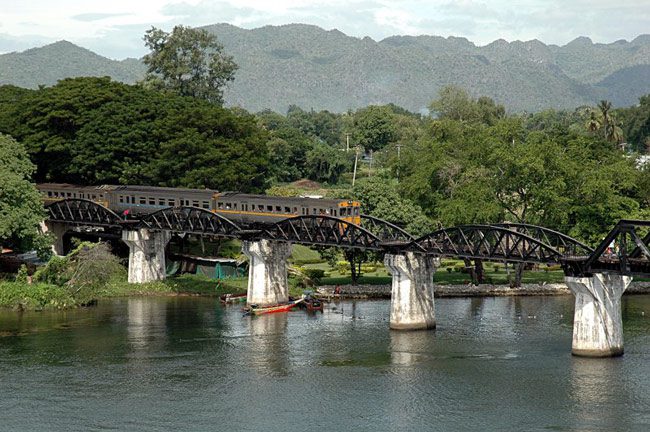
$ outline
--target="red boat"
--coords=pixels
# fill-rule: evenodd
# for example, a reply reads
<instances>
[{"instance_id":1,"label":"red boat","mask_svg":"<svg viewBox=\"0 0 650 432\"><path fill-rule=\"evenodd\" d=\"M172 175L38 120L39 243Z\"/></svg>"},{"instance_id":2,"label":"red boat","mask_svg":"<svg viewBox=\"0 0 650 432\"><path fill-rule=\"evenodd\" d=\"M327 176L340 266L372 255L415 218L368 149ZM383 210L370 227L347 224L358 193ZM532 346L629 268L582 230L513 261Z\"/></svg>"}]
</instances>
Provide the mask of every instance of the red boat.
<instances>
[{"instance_id":1,"label":"red boat","mask_svg":"<svg viewBox=\"0 0 650 432\"><path fill-rule=\"evenodd\" d=\"M264 307L259 307L255 305L251 305L243 310L250 314L254 315L258 315L274 313L283 312L287 312L296 306L305 300L301 298L301 299L294 301L282 304L272 306Z\"/></svg>"},{"instance_id":2,"label":"red boat","mask_svg":"<svg viewBox=\"0 0 650 432\"><path fill-rule=\"evenodd\" d=\"M309 311L323 311L323 303L319 300L314 298L310 298L305 300L306 309Z\"/></svg>"}]
</instances>

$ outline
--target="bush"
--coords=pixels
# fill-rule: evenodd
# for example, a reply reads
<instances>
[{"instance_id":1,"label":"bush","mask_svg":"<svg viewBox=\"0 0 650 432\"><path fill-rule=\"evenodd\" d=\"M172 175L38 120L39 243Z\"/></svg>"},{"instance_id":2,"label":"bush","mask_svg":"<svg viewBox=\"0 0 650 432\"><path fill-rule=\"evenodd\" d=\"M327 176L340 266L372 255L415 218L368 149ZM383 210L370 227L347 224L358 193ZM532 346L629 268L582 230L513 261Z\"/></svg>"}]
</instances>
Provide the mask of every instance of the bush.
<instances>
[{"instance_id":1,"label":"bush","mask_svg":"<svg viewBox=\"0 0 650 432\"><path fill-rule=\"evenodd\" d=\"M73 306L77 304L75 300L65 288L50 284L40 283L29 284L6 282L0 282L0 306L23 310L57 309L61 309Z\"/></svg>"},{"instance_id":2,"label":"bush","mask_svg":"<svg viewBox=\"0 0 650 432\"><path fill-rule=\"evenodd\" d=\"M449 274L450 273L453 271L453 268L451 267L447 267L446 270Z\"/></svg>"},{"instance_id":3,"label":"bush","mask_svg":"<svg viewBox=\"0 0 650 432\"><path fill-rule=\"evenodd\" d=\"M53 256L43 268L35 273L34 277L35 281L64 288L78 304L84 304L96 299L99 291L105 288L110 280L124 276L126 272L116 256L111 253L108 245L104 243L96 243L82 242L78 247L65 257L59 257Z\"/></svg>"},{"instance_id":4,"label":"bush","mask_svg":"<svg viewBox=\"0 0 650 432\"><path fill-rule=\"evenodd\" d=\"M303 270L303 272L307 278L311 279L314 283L318 283L324 276L325 275L325 271L321 269L312 269L308 268Z\"/></svg>"}]
</instances>

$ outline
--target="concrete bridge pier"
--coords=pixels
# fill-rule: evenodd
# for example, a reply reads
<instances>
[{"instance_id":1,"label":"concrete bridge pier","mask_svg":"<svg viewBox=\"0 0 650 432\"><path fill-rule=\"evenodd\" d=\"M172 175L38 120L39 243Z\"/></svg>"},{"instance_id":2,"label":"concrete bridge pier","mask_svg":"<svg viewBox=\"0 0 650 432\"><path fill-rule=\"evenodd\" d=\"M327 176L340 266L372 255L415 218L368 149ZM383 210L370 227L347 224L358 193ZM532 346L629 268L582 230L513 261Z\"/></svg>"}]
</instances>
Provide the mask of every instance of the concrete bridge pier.
<instances>
[{"instance_id":1,"label":"concrete bridge pier","mask_svg":"<svg viewBox=\"0 0 650 432\"><path fill-rule=\"evenodd\" d=\"M64 238L65 233L68 231L68 226L64 223L51 222L47 221L43 221L40 225L41 233L51 233L54 239L52 246L52 251L55 255L60 256L65 255Z\"/></svg>"},{"instance_id":2,"label":"concrete bridge pier","mask_svg":"<svg viewBox=\"0 0 650 432\"><path fill-rule=\"evenodd\" d=\"M137 230L124 230L122 233L122 240L130 247L129 255L128 278L128 283L143 283L165 279L166 274L165 251L166 246L171 238L171 233L166 231L156 232L145 229Z\"/></svg>"},{"instance_id":3,"label":"concrete bridge pier","mask_svg":"<svg viewBox=\"0 0 650 432\"><path fill-rule=\"evenodd\" d=\"M241 250L249 259L249 275L248 280L247 303L262 306L267 306L289 301L288 300L287 260L291 254L292 248L290 243L279 242L267 240L243 241Z\"/></svg>"},{"instance_id":4,"label":"concrete bridge pier","mask_svg":"<svg viewBox=\"0 0 650 432\"><path fill-rule=\"evenodd\" d=\"M384 263L392 276L391 310L390 315L390 329L401 330L433 329L436 325L435 318L433 277L439 264L439 259L410 252L402 254L385 254Z\"/></svg>"},{"instance_id":5,"label":"concrete bridge pier","mask_svg":"<svg viewBox=\"0 0 650 432\"><path fill-rule=\"evenodd\" d=\"M566 284L575 296L575 305L572 350L572 355L588 357L609 357L622 355L624 351L621 309L621 296L632 280L632 276L597 273L590 277L565 277Z\"/></svg>"}]
</instances>

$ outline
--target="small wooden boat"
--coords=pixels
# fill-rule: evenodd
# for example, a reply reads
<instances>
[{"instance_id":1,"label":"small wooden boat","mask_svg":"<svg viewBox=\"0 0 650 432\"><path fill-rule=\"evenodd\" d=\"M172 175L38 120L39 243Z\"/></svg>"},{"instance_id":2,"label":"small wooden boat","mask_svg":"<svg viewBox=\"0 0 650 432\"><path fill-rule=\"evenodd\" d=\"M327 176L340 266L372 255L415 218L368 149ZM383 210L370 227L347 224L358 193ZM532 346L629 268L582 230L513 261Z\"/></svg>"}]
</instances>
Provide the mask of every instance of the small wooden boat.
<instances>
[{"instance_id":1,"label":"small wooden boat","mask_svg":"<svg viewBox=\"0 0 650 432\"><path fill-rule=\"evenodd\" d=\"M305 299L305 303L307 311L323 311L323 303L319 300L315 298L308 298L310 299Z\"/></svg>"},{"instance_id":2,"label":"small wooden boat","mask_svg":"<svg viewBox=\"0 0 650 432\"><path fill-rule=\"evenodd\" d=\"M220 299L221 303L226 304L231 304L245 302L247 298L247 293L232 294L228 293L229 294L224 294L220 296Z\"/></svg>"},{"instance_id":3,"label":"small wooden boat","mask_svg":"<svg viewBox=\"0 0 650 432\"><path fill-rule=\"evenodd\" d=\"M304 301L302 298L297 300L286 303L275 305L273 306L261 307L254 305L244 308L244 311L250 314L254 315L258 315L274 313L283 312L287 312L296 306L300 303Z\"/></svg>"}]
</instances>

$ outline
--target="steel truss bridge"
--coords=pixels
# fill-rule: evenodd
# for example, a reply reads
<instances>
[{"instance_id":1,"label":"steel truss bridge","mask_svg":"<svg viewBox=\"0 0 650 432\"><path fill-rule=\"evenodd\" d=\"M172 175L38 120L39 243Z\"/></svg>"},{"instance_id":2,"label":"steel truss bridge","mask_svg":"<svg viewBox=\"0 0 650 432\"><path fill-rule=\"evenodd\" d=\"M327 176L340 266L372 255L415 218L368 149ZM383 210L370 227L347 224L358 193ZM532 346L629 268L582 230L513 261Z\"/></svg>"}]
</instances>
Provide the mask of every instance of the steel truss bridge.
<instances>
[{"instance_id":1,"label":"steel truss bridge","mask_svg":"<svg viewBox=\"0 0 650 432\"><path fill-rule=\"evenodd\" d=\"M650 221L621 220L595 249L557 231L534 225L509 223L489 225L465 225L441 229L416 239L398 226L377 218L362 215L362 224L358 225L331 216L297 216L259 228L242 227L222 216L198 207L181 207L167 208L148 215L139 220L125 220L109 209L89 200L79 199L66 199L47 205L48 221L90 230L103 229L106 233L140 229L219 238L235 238L245 240L272 240L312 246L325 246L395 253L411 252L433 256L516 263L560 264L568 276L588 276L598 272L614 272L627 275L650 275ZM617 245L617 251L610 250L612 243Z\"/></svg>"}]
</instances>

